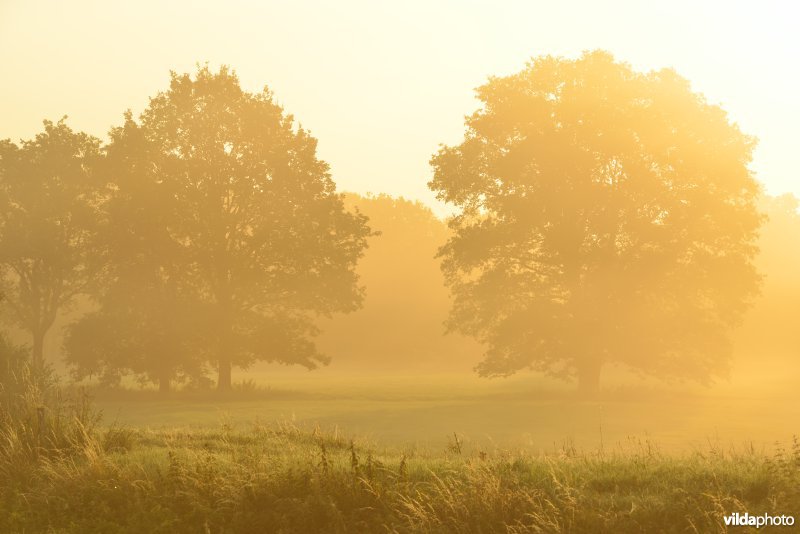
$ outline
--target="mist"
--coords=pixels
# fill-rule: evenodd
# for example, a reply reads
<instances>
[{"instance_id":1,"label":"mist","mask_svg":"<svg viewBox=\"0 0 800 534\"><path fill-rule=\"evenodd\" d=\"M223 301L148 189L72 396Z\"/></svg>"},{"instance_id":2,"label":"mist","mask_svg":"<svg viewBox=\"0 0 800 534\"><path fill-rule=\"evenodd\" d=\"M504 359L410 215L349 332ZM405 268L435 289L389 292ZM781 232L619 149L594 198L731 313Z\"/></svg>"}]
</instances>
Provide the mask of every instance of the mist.
<instances>
[{"instance_id":1,"label":"mist","mask_svg":"<svg viewBox=\"0 0 800 534\"><path fill-rule=\"evenodd\" d=\"M760 146L778 147L782 133L751 132L719 95L710 98L677 68L645 64L594 46L579 53L534 53L511 69L505 58L473 84L472 100L452 93L459 113L410 126L388 98L377 107L394 110L373 118L375 138L426 153L355 146L349 123L335 110L310 116L341 120L342 138L331 128L310 129L292 105L305 91L283 92L266 78L247 84L233 65L205 63L163 71L160 87L133 98L104 129L83 130L84 118L55 114L25 137L0 140L0 474L0 530L11 532L545 532L726 531L730 525L792 525L797 511L800 338L794 313L800 300L800 199L769 174ZM369 168L355 180L341 169ZM78 92L86 103L94 98L88 85Z\"/></svg>"}]
</instances>

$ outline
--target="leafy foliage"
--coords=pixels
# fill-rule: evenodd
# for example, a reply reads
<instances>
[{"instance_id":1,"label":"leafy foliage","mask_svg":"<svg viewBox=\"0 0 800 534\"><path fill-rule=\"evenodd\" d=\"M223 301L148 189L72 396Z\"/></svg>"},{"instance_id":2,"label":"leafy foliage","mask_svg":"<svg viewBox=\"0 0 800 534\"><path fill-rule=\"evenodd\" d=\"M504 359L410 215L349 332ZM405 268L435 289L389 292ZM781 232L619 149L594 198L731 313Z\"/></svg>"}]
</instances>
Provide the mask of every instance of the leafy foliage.
<instances>
[{"instance_id":1,"label":"leafy foliage","mask_svg":"<svg viewBox=\"0 0 800 534\"><path fill-rule=\"evenodd\" d=\"M93 281L92 292L99 306L85 315L68 329L64 345L74 376L79 379L97 375L105 385L118 384L125 374L135 374L140 380L158 383L163 392L169 390L171 381L199 380L204 372L202 332L206 330L207 314L195 287L186 275L190 262L185 248L170 232L180 216L177 207L177 193L162 178L153 164L154 150L130 114L126 114L125 125L111 130L111 142L97 171L108 179L103 206L104 223L99 226L95 246L99 253L94 258L99 276Z\"/></svg>"},{"instance_id":2,"label":"leafy foliage","mask_svg":"<svg viewBox=\"0 0 800 534\"><path fill-rule=\"evenodd\" d=\"M44 337L54 322L59 311L70 305L77 294L83 291L91 277L88 258L92 255L91 238L97 218L98 197L92 169L99 155L99 140L86 134L72 131L63 119L57 123L44 121L44 131L31 140L23 141L19 146L7 140L0 142L0 282L4 296L3 305L9 308L15 321L32 336L33 364L42 365Z\"/></svg>"},{"instance_id":3,"label":"leafy foliage","mask_svg":"<svg viewBox=\"0 0 800 534\"><path fill-rule=\"evenodd\" d=\"M316 158L316 141L276 104L268 90L254 94L243 91L234 73L223 67L217 74L202 66L194 77L173 73L169 89L153 97L138 124L128 113L124 126L113 130L105 170L110 185L109 228L104 240L110 272L101 289L102 311L86 320L133 330L119 338L119 358L103 362L111 368L132 360L124 341L152 336L152 346L134 346L143 365L126 365L136 372L171 377L181 372L195 375L198 368L189 355L199 353L219 369L219 388L231 389L231 365L246 366L259 359L313 367L328 360L313 344L316 317L358 309L364 294L353 271L370 235L364 216L346 211L325 162ZM93 336L76 331L72 339L77 348ZM185 335L188 331L201 333L199 346ZM182 325L168 319L178 314L185 316ZM104 328L84 324L84 330Z\"/></svg>"},{"instance_id":4,"label":"leafy foliage","mask_svg":"<svg viewBox=\"0 0 800 534\"><path fill-rule=\"evenodd\" d=\"M640 74L603 52L592 52L574 60L546 57L536 58L521 73L491 80L476 93L484 106L467 119L466 139L458 146L443 147L432 159L434 178L429 184L439 197L462 210L450 223L454 235L441 250L445 277L455 297L449 327L475 337L489 346L479 370L482 375L508 375L528 366L563 378L577 375L583 388L596 389L602 364L616 361L659 377L678 376L705 380L725 372L730 353L729 328L737 323L759 286L752 260L761 217L754 206L759 187L748 168L754 142L729 121L724 112L690 90L688 82L670 70Z\"/></svg>"}]
</instances>

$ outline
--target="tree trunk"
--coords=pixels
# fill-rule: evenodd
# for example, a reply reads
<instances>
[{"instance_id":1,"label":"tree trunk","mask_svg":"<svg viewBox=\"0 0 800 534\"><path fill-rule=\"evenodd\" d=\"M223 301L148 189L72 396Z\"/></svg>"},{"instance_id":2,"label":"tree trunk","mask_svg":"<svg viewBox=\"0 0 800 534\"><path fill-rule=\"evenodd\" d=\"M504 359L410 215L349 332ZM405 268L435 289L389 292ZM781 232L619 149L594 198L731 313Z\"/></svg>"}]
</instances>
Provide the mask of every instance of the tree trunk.
<instances>
[{"instance_id":1,"label":"tree trunk","mask_svg":"<svg viewBox=\"0 0 800 534\"><path fill-rule=\"evenodd\" d=\"M35 369L42 369L44 364L43 352L44 344L45 331L36 329L32 333L33 340L32 355L32 361Z\"/></svg>"},{"instance_id":2,"label":"tree trunk","mask_svg":"<svg viewBox=\"0 0 800 534\"><path fill-rule=\"evenodd\" d=\"M590 398L595 396L599 390L600 376L603 363L597 359L588 359L578 364L578 392L580 396Z\"/></svg>"},{"instance_id":3,"label":"tree trunk","mask_svg":"<svg viewBox=\"0 0 800 534\"><path fill-rule=\"evenodd\" d=\"M231 372L232 368L230 360L227 356L221 358L220 356L218 370L218 391L229 391L232 389L231 376Z\"/></svg>"}]
</instances>

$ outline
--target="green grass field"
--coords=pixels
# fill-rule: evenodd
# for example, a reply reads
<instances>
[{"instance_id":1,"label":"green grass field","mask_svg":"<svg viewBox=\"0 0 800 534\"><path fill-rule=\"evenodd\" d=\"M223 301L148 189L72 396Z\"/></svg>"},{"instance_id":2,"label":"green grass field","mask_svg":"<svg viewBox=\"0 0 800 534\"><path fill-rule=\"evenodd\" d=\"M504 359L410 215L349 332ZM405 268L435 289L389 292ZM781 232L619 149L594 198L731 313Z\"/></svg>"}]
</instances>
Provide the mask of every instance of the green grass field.
<instances>
[{"instance_id":1,"label":"green grass field","mask_svg":"<svg viewBox=\"0 0 800 534\"><path fill-rule=\"evenodd\" d=\"M405 377L286 375L246 383L231 394L177 392L164 399L154 392L97 393L94 406L105 414L98 425L84 403L61 398L57 409L52 397L26 394L13 416L5 413L0 441L0 532L126 533L355 532L747 532L748 527L726 527L723 516L732 513L800 515L800 447L791 432L798 405L787 388L772 387L757 397L745 395L735 385L713 390L609 387L594 401L576 400L566 388L528 378L499 382L449 376ZM43 419L37 421L36 406L49 403Z\"/></svg>"},{"instance_id":2,"label":"green grass field","mask_svg":"<svg viewBox=\"0 0 800 534\"><path fill-rule=\"evenodd\" d=\"M148 431L111 428L66 457L42 459L5 479L0 524L3 532L187 532L713 532L725 532L723 516L730 513L771 514L796 512L800 496L800 451L797 447L773 451L769 456L752 450L734 453L712 448L682 455L665 455L646 442L634 442L610 452L581 452L569 446L543 454L521 449L499 449L489 452L463 445L455 436L444 449L403 446L384 447L326 432L284 424L233 429L224 425L214 429Z\"/></svg>"},{"instance_id":3,"label":"green grass field","mask_svg":"<svg viewBox=\"0 0 800 534\"><path fill-rule=\"evenodd\" d=\"M454 432L467 442L484 448L511 446L546 452L569 442L586 451L623 445L631 439L649 440L666 452L688 451L709 446L770 448L775 442L789 442L800 430L794 422L800 421L800 400L791 383L774 382L749 390L733 383L712 389L681 387L669 389L658 385L630 386L623 382L607 387L596 400L577 400L568 385L527 377L491 381L468 375L382 376L343 376L318 373L288 373L245 380L246 387L223 399L211 394L174 394L163 400L155 392L99 395L97 401L107 421L141 428L212 428L224 423L236 426L281 421L320 428L383 443L412 443L441 447Z\"/></svg>"}]
</instances>

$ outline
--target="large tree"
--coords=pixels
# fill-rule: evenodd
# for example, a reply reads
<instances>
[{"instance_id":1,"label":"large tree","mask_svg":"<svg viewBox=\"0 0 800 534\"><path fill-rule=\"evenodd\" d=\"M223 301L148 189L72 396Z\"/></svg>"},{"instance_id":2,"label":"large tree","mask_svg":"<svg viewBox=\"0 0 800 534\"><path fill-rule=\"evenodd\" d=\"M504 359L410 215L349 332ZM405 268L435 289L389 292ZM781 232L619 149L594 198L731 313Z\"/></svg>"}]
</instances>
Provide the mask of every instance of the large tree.
<instances>
[{"instance_id":1,"label":"large tree","mask_svg":"<svg viewBox=\"0 0 800 534\"><path fill-rule=\"evenodd\" d=\"M134 150L146 155L144 160L133 158L144 182L153 182L170 193L170 208L175 215L164 219L164 236L180 250L181 286L191 288L208 314L205 349L211 362L218 368L218 388L230 389L232 365L246 366L257 359L313 366L327 359L317 349L311 338L316 334L315 317L358 309L363 295L354 270L370 232L364 216L346 211L325 162L316 157L316 140L277 105L268 89L254 94L242 90L236 75L224 67L215 73L203 66L194 75L173 73L169 89L153 97L137 125L129 116L125 130L113 142L122 145L132 134L141 137Z\"/></svg>"},{"instance_id":2,"label":"large tree","mask_svg":"<svg viewBox=\"0 0 800 534\"><path fill-rule=\"evenodd\" d=\"M581 390L596 390L603 364L617 362L659 377L685 377L705 381L726 372L730 353L729 332L758 290L758 277L752 263L761 217L754 204L759 188L748 167L755 141L730 122L724 111L690 90L689 83L670 69L640 74L603 52L591 52L575 60L552 57L536 58L520 73L490 80L476 92L483 106L466 120L466 136L460 145L443 147L432 159L434 178L429 184L439 198L461 209L450 223L454 235L441 250L445 275L455 299L449 326L480 339L488 348L478 370L482 375L508 375L527 367L561 377L577 377Z\"/></svg>"},{"instance_id":3,"label":"large tree","mask_svg":"<svg viewBox=\"0 0 800 534\"><path fill-rule=\"evenodd\" d=\"M134 374L143 382L155 382L162 393L169 391L171 382L201 379L204 371L202 334L207 328L207 315L196 283L192 280L190 258L187 247L176 239L172 232L182 214L178 210L178 186L164 179L153 161L159 157L157 149L146 137L130 113L126 113L124 126L111 129L109 142L95 171L106 180L100 220L95 235L95 278L91 286L91 294L97 306L68 327L64 345L67 360L76 379L97 375L107 385L117 384L124 375Z\"/></svg>"},{"instance_id":4,"label":"large tree","mask_svg":"<svg viewBox=\"0 0 800 534\"><path fill-rule=\"evenodd\" d=\"M5 298L2 304L9 309L14 320L32 336L33 364L42 366L45 336L52 326L58 313L73 302L76 295L85 290L90 274L88 258L91 254L92 235L97 216L98 199L92 171L99 154L99 140L86 134L72 131L63 119L57 123L44 121L44 131L18 145L8 140L0 141L0 282Z\"/></svg>"}]
</instances>

